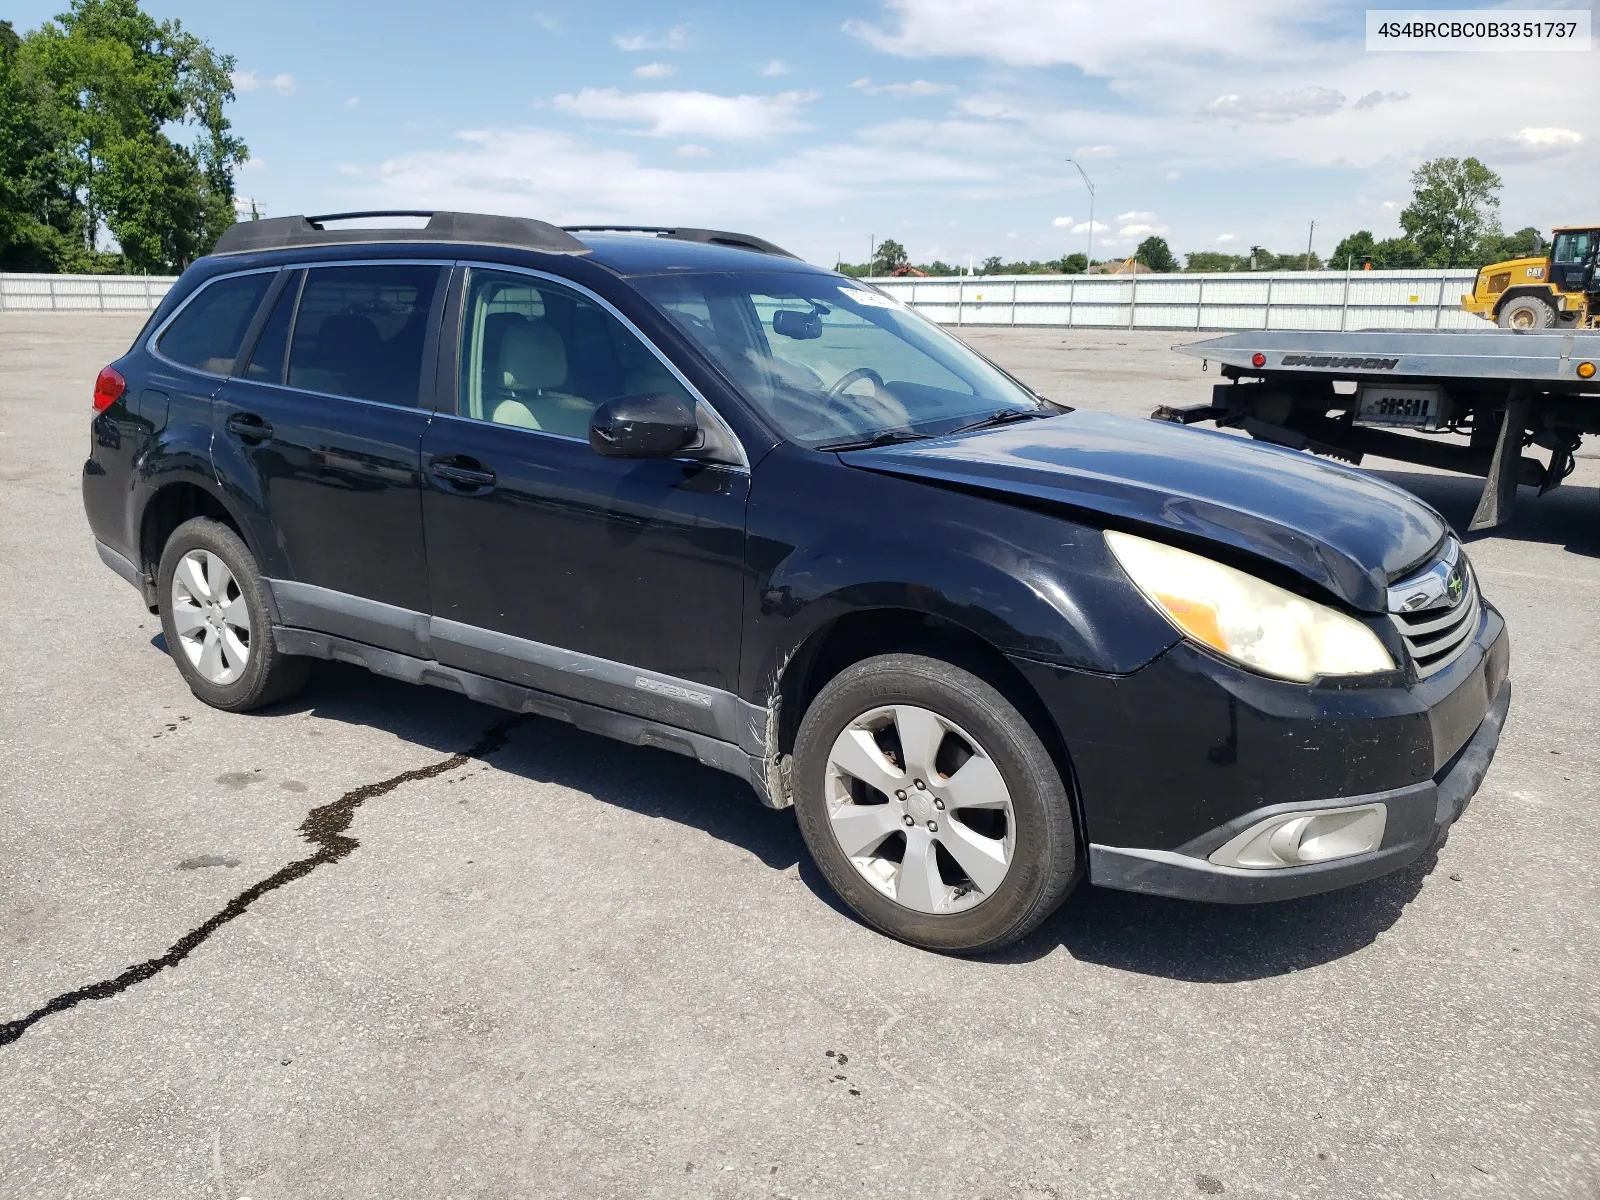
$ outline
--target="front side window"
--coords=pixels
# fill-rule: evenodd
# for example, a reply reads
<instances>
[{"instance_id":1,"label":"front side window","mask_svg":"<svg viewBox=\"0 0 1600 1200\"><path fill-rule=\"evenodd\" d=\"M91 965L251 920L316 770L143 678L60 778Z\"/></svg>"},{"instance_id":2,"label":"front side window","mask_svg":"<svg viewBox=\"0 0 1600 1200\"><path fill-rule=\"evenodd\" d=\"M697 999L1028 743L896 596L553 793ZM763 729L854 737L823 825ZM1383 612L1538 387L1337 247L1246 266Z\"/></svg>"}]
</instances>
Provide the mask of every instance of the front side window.
<instances>
[{"instance_id":1,"label":"front side window","mask_svg":"<svg viewBox=\"0 0 1600 1200\"><path fill-rule=\"evenodd\" d=\"M1580 232L1566 232L1556 235L1553 246L1552 257L1554 262L1569 264L1582 264L1588 261L1594 249L1597 231L1582 231Z\"/></svg>"},{"instance_id":2,"label":"front side window","mask_svg":"<svg viewBox=\"0 0 1600 1200\"><path fill-rule=\"evenodd\" d=\"M219 279L205 286L183 308L161 336L158 347L161 354L183 365L220 375L229 374L233 369L245 334L263 297L274 278L274 272L268 271Z\"/></svg>"},{"instance_id":3,"label":"front side window","mask_svg":"<svg viewBox=\"0 0 1600 1200\"><path fill-rule=\"evenodd\" d=\"M420 401L422 364L429 314L443 274L439 266L419 264L382 264L315 268L308 273L293 324L287 379L290 387L340 396L414 406Z\"/></svg>"},{"instance_id":4,"label":"front side window","mask_svg":"<svg viewBox=\"0 0 1600 1200\"><path fill-rule=\"evenodd\" d=\"M883 437L933 436L978 422L1056 411L935 325L887 297L834 276L787 272L657 276L635 280L636 285L726 372L750 400L791 439L820 449Z\"/></svg>"},{"instance_id":5,"label":"front side window","mask_svg":"<svg viewBox=\"0 0 1600 1200\"><path fill-rule=\"evenodd\" d=\"M593 411L608 400L622 395L671 393L693 408L694 399L645 344L605 308L575 290L541 278L494 270L472 269L467 285L460 369L460 416L586 440Z\"/></svg>"}]
</instances>

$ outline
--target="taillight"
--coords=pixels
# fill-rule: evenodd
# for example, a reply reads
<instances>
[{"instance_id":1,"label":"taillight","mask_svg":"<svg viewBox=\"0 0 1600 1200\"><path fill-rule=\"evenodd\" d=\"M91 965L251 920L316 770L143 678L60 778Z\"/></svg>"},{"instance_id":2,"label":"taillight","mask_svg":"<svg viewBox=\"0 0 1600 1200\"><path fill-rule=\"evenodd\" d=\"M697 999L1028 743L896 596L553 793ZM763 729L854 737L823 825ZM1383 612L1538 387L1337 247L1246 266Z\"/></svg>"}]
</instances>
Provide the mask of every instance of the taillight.
<instances>
[{"instance_id":1,"label":"taillight","mask_svg":"<svg viewBox=\"0 0 1600 1200\"><path fill-rule=\"evenodd\" d=\"M1255 367L1259 368L1266 366L1266 356L1262 353L1258 352L1252 355L1251 363Z\"/></svg>"},{"instance_id":2,"label":"taillight","mask_svg":"<svg viewBox=\"0 0 1600 1200\"><path fill-rule=\"evenodd\" d=\"M99 374L96 380L93 396L93 408L96 413L102 412L123 395L126 389L126 380L114 367L106 366Z\"/></svg>"}]
</instances>

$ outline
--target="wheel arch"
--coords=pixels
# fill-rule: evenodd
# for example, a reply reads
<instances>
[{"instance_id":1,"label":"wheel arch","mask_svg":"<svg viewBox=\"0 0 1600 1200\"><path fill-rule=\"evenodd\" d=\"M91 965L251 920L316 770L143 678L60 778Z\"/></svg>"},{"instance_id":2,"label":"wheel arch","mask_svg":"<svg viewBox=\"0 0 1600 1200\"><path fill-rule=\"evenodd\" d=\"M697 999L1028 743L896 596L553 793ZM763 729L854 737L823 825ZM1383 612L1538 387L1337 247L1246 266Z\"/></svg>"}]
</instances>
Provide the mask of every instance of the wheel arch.
<instances>
[{"instance_id":1,"label":"wheel arch","mask_svg":"<svg viewBox=\"0 0 1600 1200\"><path fill-rule=\"evenodd\" d=\"M145 579L145 600L151 611L156 611L158 604L156 574L165 545L175 530L185 522L196 517L210 517L229 527L244 543L259 564L263 560L247 526L216 488L191 473L180 478L168 480L153 489L140 510L137 533L138 564ZM268 588L268 604L273 602Z\"/></svg>"},{"instance_id":2,"label":"wheel arch","mask_svg":"<svg viewBox=\"0 0 1600 1200\"><path fill-rule=\"evenodd\" d=\"M919 653L954 663L990 683L1015 705L1036 732L1058 766L1078 830L1086 829L1079 788L1066 739L1036 689L998 646L956 620L909 607L885 606L843 612L816 627L799 643L777 671L769 700L768 759L769 786L780 786L783 799L791 798L789 774L796 737L805 712L827 683L853 664L877 655L892 653Z\"/></svg>"},{"instance_id":3,"label":"wheel arch","mask_svg":"<svg viewBox=\"0 0 1600 1200\"><path fill-rule=\"evenodd\" d=\"M1507 289L1496 298L1491 314L1494 320L1498 321L1501 311L1506 304L1514 300L1528 298L1540 300L1548 306L1556 314L1561 313L1561 308L1555 301L1552 288L1548 286L1521 285Z\"/></svg>"}]
</instances>

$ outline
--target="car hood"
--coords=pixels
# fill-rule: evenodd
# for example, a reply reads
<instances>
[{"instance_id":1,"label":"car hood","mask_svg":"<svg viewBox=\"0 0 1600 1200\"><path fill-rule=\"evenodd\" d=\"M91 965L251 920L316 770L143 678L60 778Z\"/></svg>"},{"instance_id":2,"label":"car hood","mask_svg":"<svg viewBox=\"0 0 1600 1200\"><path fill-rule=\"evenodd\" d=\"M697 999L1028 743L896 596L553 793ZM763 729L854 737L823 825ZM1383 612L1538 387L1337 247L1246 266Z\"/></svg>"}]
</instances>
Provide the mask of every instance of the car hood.
<instances>
[{"instance_id":1,"label":"car hood","mask_svg":"<svg viewBox=\"0 0 1600 1200\"><path fill-rule=\"evenodd\" d=\"M1436 511L1410 494L1375 477L1306 454L1211 431L1081 410L979 431L843 453L840 457L851 466L998 496L1028 498L1107 518L1108 524L1147 526L1158 538L1162 530L1225 545L1287 567L1363 611L1383 612L1390 581L1430 557L1448 532L1448 525Z\"/></svg>"}]
</instances>

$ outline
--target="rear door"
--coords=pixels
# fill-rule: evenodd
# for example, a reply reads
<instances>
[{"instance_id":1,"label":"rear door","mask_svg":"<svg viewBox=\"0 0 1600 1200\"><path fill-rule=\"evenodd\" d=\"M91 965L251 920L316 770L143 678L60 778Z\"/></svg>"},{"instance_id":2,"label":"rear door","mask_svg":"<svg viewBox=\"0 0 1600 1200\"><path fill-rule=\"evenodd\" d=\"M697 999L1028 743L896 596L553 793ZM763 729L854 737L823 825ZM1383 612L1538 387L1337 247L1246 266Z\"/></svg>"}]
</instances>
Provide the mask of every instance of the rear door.
<instances>
[{"instance_id":1,"label":"rear door","mask_svg":"<svg viewBox=\"0 0 1600 1200\"><path fill-rule=\"evenodd\" d=\"M425 655L428 590L420 500L420 445L432 412L433 359L449 267L435 262L372 262L287 270L269 310L258 320L253 350L221 391L216 409L212 454L221 483L238 493L257 524L257 542L277 546L284 574L271 582L285 624L315 629L414 655Z\"/></svg>"}]
</instances>

